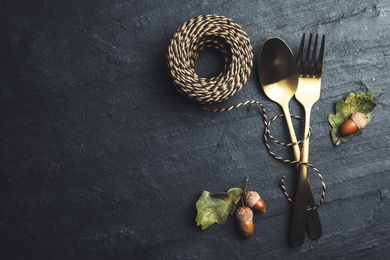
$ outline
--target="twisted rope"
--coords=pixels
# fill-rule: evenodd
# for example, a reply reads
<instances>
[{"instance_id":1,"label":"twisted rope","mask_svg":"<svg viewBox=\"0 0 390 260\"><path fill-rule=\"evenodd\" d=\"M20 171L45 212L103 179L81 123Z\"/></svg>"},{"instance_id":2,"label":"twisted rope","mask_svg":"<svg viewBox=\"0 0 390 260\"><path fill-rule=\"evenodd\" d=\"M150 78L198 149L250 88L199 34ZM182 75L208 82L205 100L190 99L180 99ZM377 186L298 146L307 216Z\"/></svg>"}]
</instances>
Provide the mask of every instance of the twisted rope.
<instances>
[{"instance_id":1,"label":"twisted rope","mask_svg":"<svg viewBox=\"0 0 390 260\"><path fill-rule=\"evenodd\" d=\"M174 84L179 91L187 97L202 104L209 104L226 100L239 91L246 82L251 71L253 58L252 49L249 38L243 29L233 21L223 16L211 15L201 15L186 22L175 32L168 46L167 59L168 70ZM207 48L213 48L223 56L225 65L224 69L218 76L210 78L199 77L195 71L194 66L195 61L200 53Z\"/></svg>"},{"instance_id":2,"label":"twisted rope","mask_svg":"<svg viewBox=\"0 0 390 260\"><path fill-rule=\"evenodd\" d=\"M250 100L225 108L213 109L209 109L205 107L203 109L207 111L216 113L227 112L232 110L246 105L255 104L259 105L262 109L263 121L265 127L263 137L265 141L265 145L269 154L277 160L287 163L298 165L305 164L316 172L321 181L322 189L321 193L321 197L317 205L306 207L307 211L316 210L324 203L325 199L326 185L322 176L319 171L314 165L309 163L305 163L298 161L286 159L274 153L269 143L268 138L280 145L289 147L290 146L295 145L295 143L284 143L277 140L271 135L270 129L271 123L280 118L284 116L284 114L282 114L275 116L269 120L267 118L267 114L264 105L260 102L256 100ZM292 203L295 201L290 197L284 184L285 182L285 176L282 176L281 181L281 186L283 193L288 201ZM302 143L306 139L310 137L310 132L303 140L299 140L296 144ZM292 117L301 120L299 116L292 115Z\"/></svg>"},{"instance_id":3,"label":"twisted rope","mask_svg":"<svg viewBox=\"0 0 390 260\"><path fill-rule=\"evenodd\" d=\"M252 49L249 38L243 29L233 21L223 16L211 15L201 15L186 22L175 32L169 44L167 54L167 65L170 76L175 87L185 96L201 104L210 104L226 100L239 91L246 82L251 71L253 58ZM268 121L265 108L259 101L253 100L249 100L226 108L211 109L204 107L204 109L210 112L226 112L244 106L254 104L258 105L262 108L263 121L265 128L263 135L268 152L276 159L286 163L299 165L304 163L297 161L289 160L275 154L270 147L268 138L278 144L285 146L291 146L303 142L303 140L293 143L286 143L280 142L272 136L269 129L272 122L285 115L282 114L274 117ZM213 48L223 56L225 63L224 69L218 76L210 78L203 78L198 76L195 71L194 66L196 60L201 52L207 48ZM325 198L326 185L319 171L311 164L306 164L316 172L322 183L322 189L321 198L318 204L312 207L307 207L307 210L315 210L324 202ZM281 182L281 188L288 201L293 202L284 186L285 178L283 175ZM309 138L310 134L303 139ZM292 116L298 119L300 117Z\"/></svg>"}]
</instances>

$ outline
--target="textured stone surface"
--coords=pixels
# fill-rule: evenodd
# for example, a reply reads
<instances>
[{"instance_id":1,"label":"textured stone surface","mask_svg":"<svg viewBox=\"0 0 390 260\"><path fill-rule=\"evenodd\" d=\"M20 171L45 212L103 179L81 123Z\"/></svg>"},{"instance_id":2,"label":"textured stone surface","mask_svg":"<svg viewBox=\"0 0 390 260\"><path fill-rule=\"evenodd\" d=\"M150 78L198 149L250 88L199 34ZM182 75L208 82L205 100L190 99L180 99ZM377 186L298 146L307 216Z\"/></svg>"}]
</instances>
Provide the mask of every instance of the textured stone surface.
<instances>
[{"instance_id":1,"label":"textured stone surface","mask_svg":"<svg viewBox=\"0 0 390 260\"><path fill-rule=\"evenodd\" d=\"M305 258L382 259L390 253L389 221L390 211L389 190L390 176L388 115L390 99L389 74L390 0L350 1L292 1L167 1L82 0L74 1L3 1L0 5L0 234L0 259L118 259L216 259L220 257L242 259L300 259ZM319 168L325 179L328 188L326 202L320 209L324 235L316 242L307 237L304 246L296 249L288 244L292 207L283 196L278 185L281 176L286 175L287 186L293 194L294 180L292 167L274 160L266 151L262 137L263 125L259 107L251 106L223 114L208 113L178 94L168 79L165 67L165 54L169 39L181 24L192 17L208 13L223 15L233 19L245 29L251 39L255 57L259 55L261 44L271 36L283 37L296 54L302 32L323 33L327 35L321 99L313 108L312 123L311 162ZM203 190L217 192L241 185L247 175L250 179L250 188L258 191L267 204L267 213L254 216L255 232L252 238L244 239L239 236L232 217L222 226L215 225L203 232L195 223L195 202ZM375 118L362 135L338 147L331 144L327 115L334 112L334 104L349 92L370 91L376 96ZM270 117L279 114L280 108L265 97L258 84L255 59L253 71L242 91L220 106L231 105L249 99L257 99L263 102ZM200 74L213 72L220 63L199 61L196 66ZM273 133L280 139L287 139L281 120L273 124ZM320 196L320 184L317 178L311 177L316 198ZM293 114L303 112L295 102L290 106ZM291 156L285 148L273 147L284 156Z\"/></svg>"}]
</instances>

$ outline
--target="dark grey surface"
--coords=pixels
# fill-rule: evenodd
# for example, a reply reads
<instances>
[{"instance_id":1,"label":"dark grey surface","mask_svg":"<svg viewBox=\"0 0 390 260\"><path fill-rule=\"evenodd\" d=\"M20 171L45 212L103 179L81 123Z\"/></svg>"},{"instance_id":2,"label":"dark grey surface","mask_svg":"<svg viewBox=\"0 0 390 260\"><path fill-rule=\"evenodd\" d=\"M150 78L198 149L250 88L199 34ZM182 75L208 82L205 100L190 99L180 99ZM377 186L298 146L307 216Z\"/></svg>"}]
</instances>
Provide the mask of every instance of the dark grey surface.
<instances>
[{"instance_id":1,"label":"dark grey surface","mask_svg":"<svg viewBox=\"0 0 390 260\"><path fill-rule=\"evenodd\" d=\"M389 220L390 214L389 188L390 178L388 113L389 109L390 1L307 1L133 1L2 1L0 8L0 242L0 259L166 259L314 259L383 259L390 254ZM288 243L292 209L279 188L280 176L286 175L288 188L293 194L294 180L292 167L274 160L266 151L262 137L263 127L259 107L252 106L221 114L208 113L176 92L169 80L165 68L165 53L170 37L183 22L198 15L210 13L227 16L242 26L250 37L256 59L249 81L240 92L220 106L227 106L252 98L263 102L271 117L281 112L278 106L265 98L257 79L257 58L263 42L271 36L283 37L296 54L302 32L323 33L327 35L321 99L313 108L312 123L311 162L319 168L325 179L328 189L325 204L319 209L324 232L317 242L308 238L302 247L295 249ZM202 232L195 222L195 203L203 190L217 192L241 185L247 175L250 179L250 188L258 191L268 205L267 213L255 216L255 234L249 240L238 236L233 216L222 226L215 225ZM333 146L330 139L327 115L334 112L334 103L349 93L368 90L376 96L375 118L362 135L338 147ZM207 57L196 65L200 74L218 71L207 62ZM273 126L274 136L287 140L280 119ZM311 177L315 197L320 198L320 184L317 178ZM279 154L288 157L292 155L283 148L273 146ZM291 109L295 115L302 112L295 102Z\"/></svg>"}]
</instances>

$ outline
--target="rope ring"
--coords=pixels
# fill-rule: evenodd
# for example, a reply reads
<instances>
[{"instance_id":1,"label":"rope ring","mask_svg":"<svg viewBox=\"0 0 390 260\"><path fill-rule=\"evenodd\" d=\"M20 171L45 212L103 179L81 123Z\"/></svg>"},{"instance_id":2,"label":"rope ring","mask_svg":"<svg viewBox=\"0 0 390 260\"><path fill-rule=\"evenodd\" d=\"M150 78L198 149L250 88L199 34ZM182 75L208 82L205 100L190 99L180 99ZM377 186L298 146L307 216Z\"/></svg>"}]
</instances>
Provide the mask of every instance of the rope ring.
<instances>
[{"instance_id":1,"label":"rope ring","mask_svg":"<svg viewBox=\"0 0 390 260\"><path fill-rule=\"evenodd\" d=\"M237 24L232 20L222 16L213 15L209 14L196 17L184 23L173 35L168 47L167 56L167 67L173 83L178 90L187 97L201 104L210 104L226 100L232 96L242 88L251 72L253 56L250 41L245 31ZM211 48L216 50L223 56L225 63L224 68L218 76L209 78L199 77L194 68L195 62L201 52L207 48Z\"/></svg>"},{"instance_id":2,"label":"rope ring","mask_svg":"<svg viewBox=\"0 0 390 260\"><path fill-rule=\"evenodd\" d=\"M309 125L309 133L301 140L296 141L298 142L290 142L288 143L282 142L276 139L275 138L271 133L269 129L272 122L273 122L279 118L286 116L284 114L280 114L276 116L275 116L269 120L267 124L266 125L266 129L267 134L272 141L282 146L290 147L291 146L298 145L302 143L309 138L310 138L312 128ZM291 115L291 118L297 119L301 121L302 122L304 122L302 118L299 116L295 115Z\"/></svg>"},{"instance_id":3,"label":"rope ring","mask_svg":"<svg viewBox=\"0 0 390 260\"><path fill-rule=\"evenodd\" d=\"M322 189L321 193L321 197L318 203L319 204L317 204L313 206L307 206L306 209L308 211L317 210L325 201L325 199L326 185L324 180L318 169L313 166L315 165L309 164L308 163L308 167L310 167L315 171L321 182ZM290 197L284 184L285 180L285 176L282 176L281 181L281 187L282 191L286 198L289 202L294 204L294 200Z\"/></svg>"},{"instance_id":4,"label":"rope ring","mask_svg":"<svg viewBox=\"0 0 390 260\"><path fill-rule=\"evenodd\" d=\"M275 116L269 120L268 120L266 111L264 105L260 102L256 100L249 100L244 102L224 108L210 109L204 106L203 109L209 112L219 113L224 112L230 111L246 105L255 104L259 105L261 108L263 116L263 122L265 127L263 136L265 143L265 145L270 155L272 155L275 159L283 162L292 164L297 165L305 164L314 170L321 181L322 189L321 193L321 197L318 204L306 208L307 211L316 210L325 202L326 185L324 180L318 169L312 164L308 163L303 163L298 161L286 159L282 157L275 154L272 150L269 143L269 139L270 139L277 144L284 146L291 146L296 143L284 143L277 140L271 135L270 129L271 122L272 122L286 115L282 114ZM294 203L293 199L290 197L284 184L285 180L285 176L282 176L281 185L282 191L286 198L289 202ZM311 127L307 136L303 140L299 140L296 144L298 144L310 137L311 131ZM299 116L294 115L290 116L296 119L302 120Z\"/></svg>"}]
</instances>

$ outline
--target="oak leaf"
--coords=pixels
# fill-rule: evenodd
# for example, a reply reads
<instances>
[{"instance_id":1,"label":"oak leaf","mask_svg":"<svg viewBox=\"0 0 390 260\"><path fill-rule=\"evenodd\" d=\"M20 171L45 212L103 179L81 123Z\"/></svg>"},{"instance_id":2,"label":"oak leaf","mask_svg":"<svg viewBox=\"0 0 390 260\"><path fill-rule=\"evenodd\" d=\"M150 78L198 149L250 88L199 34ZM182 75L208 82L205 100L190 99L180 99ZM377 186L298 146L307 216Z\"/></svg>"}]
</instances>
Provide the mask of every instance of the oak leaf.
<instances>
[{"instance_id":1,"label":"oak leaf","mask_svg":"<svg viewBox=\"0 0 390 260\"><path fill-rule=\"evenodd\" d=\"M374 95L369 92L358 92L357 94L351 93L346 97L345 101L341 100L338 101L335 106L336 114L330 114L328 117L328 123L332 126L331 133L331 137L334 145L338 145L346 142L353 136L359 135L364 131L359 130L353 134L348 136L339 136L339 129L342 124L355 113L360 112L368 116L367 123L371 121L374 117L370 112L377 106L373 101Z\"/></svg>"},{"instance_id":2,"label":"oak leaf","mask_svg":"<svg viewBox=\"0 0 390 260\"><path fill-rule=\"evenodd\" d=\"M201 229L204 230L213 224L216 223L220 225L226 222L227 218L229 214L234 214L235 210L235 206L242 196L243 192L241 188L232 188L226 192L218 193L214 194L207 191L203 191L200 197L196 203L197 213L196 219L197 226L201 226Z\"/></svg>"}]
</instances>

